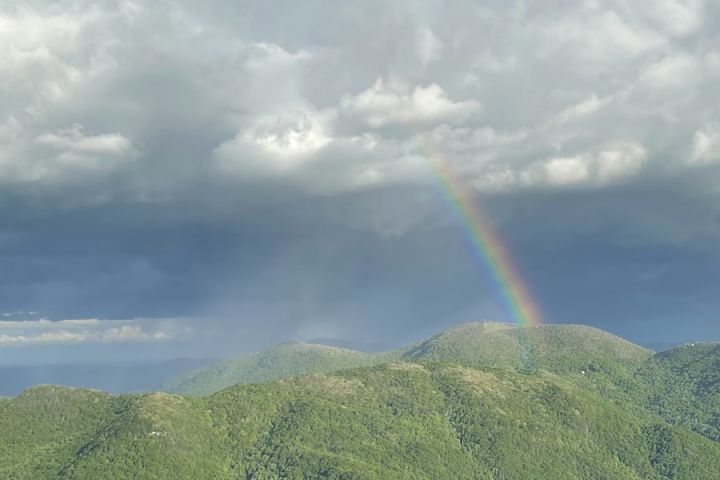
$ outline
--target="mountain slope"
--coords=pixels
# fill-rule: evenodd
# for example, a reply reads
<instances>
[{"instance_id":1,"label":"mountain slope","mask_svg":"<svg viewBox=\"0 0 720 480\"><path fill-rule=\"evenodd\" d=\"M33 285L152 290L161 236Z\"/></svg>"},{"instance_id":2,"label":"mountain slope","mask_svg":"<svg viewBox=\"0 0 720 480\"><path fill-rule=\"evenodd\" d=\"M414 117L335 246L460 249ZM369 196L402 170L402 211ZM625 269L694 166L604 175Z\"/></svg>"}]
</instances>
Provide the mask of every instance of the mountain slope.
<instances>
[{"instance_id":1,"label":"mountain slope","mask_svg":"<svg viewBox=\"0 0 720 480\"><path fill-rule=\"evenodd\" d=\"M654 355L637 370L636 375L639 401L668 421L689 428L714 440L720 441L720 344L704 343L683 345Z\"/></svg>"},{"instance_id":2,"label":"mountain slope","mask_svg":"<svg viewBox=\"0 0 720 480\"><path fill-rule=\"evenodd\" d=\"M303 374L324 373L342 369L380 364L399 359L446 361L466 365L484 365L522 370L543 369L559 373L577 373L584 370L598 382L602 376L628 376L635 367L653 353L612 334L594 328L578 325L544 325L536 327L520 327L508 324L487 322L466 324L443 332L415 345L391 352L369 353L299 342L285 343L260 352L233 357L204 368L173 378L164 385L164 390L175 393L206 395L238 383L256 383Z\"/></svg>"},{"instance_id":3,"label":"mountain slope","mask_svg":"<svg viewBox=\"0 0 720 480\"><path fill-rule=\"evenodd\" d=\"M590 371L621 364L635 365L651 356L652 352L602 330L582 325L552 324L529 327L519 327L507 324L489 322L465 324L448 330L430 338L406 353L404 358L440 360L469 365L488 365L530 370L539 368L561 373L575 373L581 370Z\"/></svg>"},{"instance_id":4,"label":"mountain slope","mask_svg":"<svg viewBox=\"0 0 720 480\"><path fill-rule=\"evenodd\" d=\"M213 364L207 367L182 374L169 380L162 388L167 392L198 395L207 395L236 384L257 383L304 374L323 373L346 368L375 365L398 358L402 352L368 353L323 345L289 341L259 352L235 356Z\"/></svg>"},{"instance_id":5,"label":"mountain slope","mask_svg":"<svg viewBox=\"0 0 720 480\"><path fill-rule=\"evenodd\" d=\"M690 344L655 354L612 334L590 327L579 325L545 325L534 327L521 327L499 323L471 323L448 330L402 350L380 354L370 354L303 344L286 344L260 353L229 360L196 372L169 387L176 391L195 394L209 394L235 383L254 383L308 373L328 372L356 366L379 364L398 359L414 361L442 361L468 366L488 366L526 372L545 370L562 375L577 384L616 402L655 413L672 424L684 427L714 440L720 440L720 344Z\"/></svg>"},{"instance_id":6,"label":"mountain slope","mask_svg":"<svg viewBox=\"0 0 720 480\"><path fill-rule=\"evenodd\" d=\"M174 478L248 478L420 479L441 478L472 479L663 479L716 478L720 467L720 444L605 399L560 376L546 372L524 373L430 362L405 362L230 388L206 398L186 398L169 394L114 397L97 392L40 386L14 398L0 401L1 478Z\"/></svg>"},{"instance_id":7,"label":"mountain slope","mask_svg":"<svg viewBox=\"0 0 720 480\"><path fill-rule=\"evenodd\" d=\"M713 440L720 441L720 344L706 343L689 344L654 354L650 351L604 331L581 325L549 325L521 328L506 324L488 323L474 323L453 328L429 339L407 352L405 358L442 360L465 365L484 365L523 370L544 369L570 378L577 384L599 393L604 397L645 408L671 423L688 428Z\"/></svg>"}]
</instances>

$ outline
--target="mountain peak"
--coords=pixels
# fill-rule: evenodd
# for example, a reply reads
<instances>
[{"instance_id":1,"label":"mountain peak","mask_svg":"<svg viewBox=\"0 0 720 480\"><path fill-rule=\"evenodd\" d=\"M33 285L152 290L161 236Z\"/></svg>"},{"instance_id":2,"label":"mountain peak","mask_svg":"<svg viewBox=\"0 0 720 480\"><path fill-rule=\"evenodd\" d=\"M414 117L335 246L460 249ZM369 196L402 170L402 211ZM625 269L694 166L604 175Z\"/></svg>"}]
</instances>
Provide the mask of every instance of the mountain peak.
<instances>
[{"instance_id":1,"label":"mountain peak","mask_svg":"<svg viewBox=\"0 0 720 480\"><path fill-rule=\"evenodd\" d=\"M178 393L209 394L237 383L255 383L306 374L330 372L336 370L374 365L398 360L407 361L424 360L448 362L464 365L483 365L524 370L541 368L552 371L575 372L622 364L634 364L647 358L651 352L614 335L596 328L582 325L554 324L526 327L495 321L482 321L458 325L403 349L388 352L370 353L332 346L299 341L283 342L259 352L235 356L202 369L190 372L173 379L164 386L167 390Z\"/></svg>"}]
</instances>

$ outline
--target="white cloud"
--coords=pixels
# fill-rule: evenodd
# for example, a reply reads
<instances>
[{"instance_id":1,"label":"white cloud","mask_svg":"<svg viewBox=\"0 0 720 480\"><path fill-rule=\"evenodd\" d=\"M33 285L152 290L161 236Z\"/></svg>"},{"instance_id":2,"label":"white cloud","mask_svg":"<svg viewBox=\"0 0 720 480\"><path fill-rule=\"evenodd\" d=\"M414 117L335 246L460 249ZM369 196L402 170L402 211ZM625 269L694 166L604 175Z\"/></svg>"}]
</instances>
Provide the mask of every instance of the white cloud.
<instances>
[{"instance_id":1,"label":"white cloud","mask_svg":"<svg viewBox=\"0 0 720 480\"><path fill-rule=\"evenodd\" d=\"M579 183L587 180L590 174L589 165L589 160L583 156L576 156L572 157L561 157L551 159L544 164L545 178L550 185L565 185Z\"/></svg>"},{"instance_id":2,"label":"white cloud","mask_svg":"<svg viewBox=\"0 0 720 480\"><path fill-rule=\"evenodd\" d=\"M637 173L643 166L647 159L647 153L644 147L635 143L624 143L600 152L597 157L597 177L600 182L607 182Z\"/></svg>"},{"instance_id":3,"label":"white cloud","mask_svg":"<svg viewBox=\"0 0 720 480\"><path fill-rule=\"evenodd\" d=\"M596 188L631 177L641 171L647 159L647 152L641 144L627 142L608 146L596 153L581 153L574 155L553 157L524 166L513 168L506 165L488 164L486 168L476 173L471 183L480 190L491 191L503 191L533 187L589 187Z\"/></svg>"},{"instance_id":4,"label":"white cloud","mask_svg":"<svg viewBox=\"0 0 720 480\"><path fill-rule=\"evenodd\" d=\"M128 138L118 133L112 133L93 135L86 135L82 126L74 123L71 127L40 134L31 141L25 139L23 133L19 133L18 137L4 146L0 145L0 181L13 182L61 182L111 172L138 155Z\"/></svg>"},{"instance_id":5,"label":"white cloud","mask_svg":"<svg viewBox=\"0 0 720 480\"><path fill-rule=\"evenodd\" d=\"M702 24L704 6L702 0L638 0L631 2L617 2L619 8L627 11L628 16L647 20L648 24L654 26L669 35L681 37L694 33Z\"/></svg>"},{"instance_id":6,"label":"white cloud","mask_svg":"<svg viewBox=\"0 0 720 480\"><path fill-rule=\"evenodd\" d=\"M78 44L82 30L92 22L94 17L91 13L81 14L56 13L43 15L38 12L23 9L16 15L5 14L0 10L0 92L13 95L10 100L30 100L30 104L25 106L31 114L36 114L42 101L61 101L68 86L77 81L81 73L70 60L75 49L80 48Z\"/></svg>"},{"instance_id":7,"label":"white cloud","mask_svg":"<svg viewBox=\"0 0 720 480\"><path fill-rule=\"evenodd\" d=\"M560 112L557 119L561 122L566 122L575 120L581 117L593 114L605 106L609 102L610 98L600 98L593 94L585 99L568 107Z\"/></svg>"},{"instance_id":8,"label":"white cloud","mask_svg":"<svg viewBox=\"0 0 720 480\"><path fill-rule=\"evenodd\" d=\"M666 56L666 57L650 65L642 75L640 81L642 88L672 89L683 88L690 88L697 80L700 72L698 60L689 54L681 53Z\"/></svg>"},{"instance_id":9,"label":"white cloud","mask_svg":"<svg viewBox=\"0 0 720 480\"><path fill-rule=\"evenodd\" d=\"M673 42L697 32L702 25L704 8L701 0L635 0L630 2L615 0L601 2L592 0L571 5L548 4L547 9L554 18L544 17L527 19L530 29L536 29L541 34L534 40L545 48L554 49L564 46L574 51L583 59L613 63L628 60L664 48Z\"/></svg>"},{"instance_id":10,"label":"white cloud","mask_svg":"<svg viewBox=\"0 0 720 480\"><path fill-rule=\"evenodd\" d=\"M114 63L109 51L117 44L113 29L114 16L112 10L88 5L78 9L69 3L60 8L50 5L29 4L17 9L0 8L0 113L0 182L5 184L35 182L47 183L70 180L77 176L86 179L88 174L109 172L117 167L121 156L129 157L135 153L128 138L118 133L102 133L98 135L85 135L81 125L66 123L67 117L53 112L66 112L80 102L103 73ZM57 123L72 126L55 131L49 126Z\"/></svg>"},{"instance_id":11,"label":"white cloud","mask_svg":"<svg viewBox=\"0 0 720 480\"><path fill-rule=\"evenodd\" d=\"M278 115L289 109L308 106L301 92L303 74L314 56L307 50L301 49L290 51L276 44L267 42L238 42L224 55L230 58L224 62L222 57L216 60L218 64L213 66L212 82L208 87L211 91L221 85L222 89L216 92L221 102L234 108L240 116L253 118L257 116Z\"/></svg>"},{"instance_id":12,"label":"white cloud","mask_svg":"<svg viewBox=\"0 0 720 480\"><path fill-rule=\"evenodd\" d=\"M35 139L36 143L49 146L59 151L63 151L78 152L96 154L108 154L121 155L131 151L131 144L129 140L121 134L115 133L90 136L85 135L83 126L78 124L74 124L68 128L61 129L53 133L46 133L39 136Z\"/></svg>"},{"instance_id":13,"label":"white cloud","mask_svg":"<svg viewBox=\"0 0 720 480\"><path fill-rule=\"evenodd\" d=\"M521 143L527 138L527 132L524 130L512 131L500 131L490 127L484 126L472 128L463 126L459 127L454 127L446 124L442 124L435 128L427 135L428 139L433 144L444 150L454 154L467 153L476 154L483 149L487 150L491 150L497 147Z\"/></svg>"},{"instance_id":14,"label":"white cloud","mask_svg":"<svg viewBox=\"0 0 720 480\"><path fill-rule=\"evenodd\" d=\"M188 326L175 325L175 321L142 319L126 320L72 319L57 321L51 321L44 319L38 320L0 321L0 346L19 346L49 344L86 343L125 343L158 342L177 340L189 337L194 333Z\"/></svg>"},{"instance_id":15,"label":"white cloud","mask_svg":"<svg viewBox=\"0 0 720 480\"><path fill-rule=\"evenodd\" d=\"M691 151L688 163L692 165L703 165L716 163L720 162L720 123L712 123L695 132L692 139Z\"/></svg>"},{"instance_id":16,"label":"white cloud","mask_svg":"<svg viewBox=\"0 0 720 480\"><path fill-rule=\"evenodd\" d=\"M596 61L614 61L623 60L637 56L662 45L665 37L660 33L644 25L625 18L616 11L612 9L603 10L598 7L579 12L572 10L558 21L554 21L544 26L539 22L546 41L549 41L546 48L566 44L571 44L587 58Z\"/></svg>"},{"instance_id":17,"label":"white cloud","mask_svg":"<svg viewBox=\"0 0 720 480\"><path fill-rule=\"evenodd\" d=\"M524 178L531 179L530 184L544 183L561 186L584 184L596 186L614 182L633 175L639 172L647 159L646 149L641 145L633 142L620 143L622 144L611 145L594 154L585 153L572 156L552 158L540 163L544 175L537 175L537 165L525 172Z\"/></svg>"},{"instance_id":18,"label":"white cloud","mask_svg":"<svg viewBox=\"0 0 720 480\"><path fill-rule=\"evenodd\" d=\"M321 110L309 104L291 104L283 111L274 115L260 115L238 132L233 139L223 142L213 152L215 164L223 174L230 173L241 179L249 180L270 175L279 176L292 183L297 183L308 191L326 194L396 182L415 180L422 174L421 159L412 153L413 131L445 122L456 124L463 122L480 107L477 102L452 102L438 85L409 87L397 82L387 83L379 78L372 87L355 96L344 96L337 105ZM473 135L476 142L494 141L494 132L480 129L464 135Z\"/></svg>"},{"instance_id":19,"label":"white cloud","mask_svg":"<svg viewBox=\"0 0 720 480\"><path fill-rule=\"evenodd\" d=\"M651 152L687 150L686 140L694 134L692 158L675 166L712 161L714 140L710 130L689 131L690 126L716 122L715 101L697 103L698 98L716 95L711 86L720 82L720 68L701 0L582 1L568 6L559 1L530 4L458 5L449 10L398 3L380 24L355 15L337 17L337 28L319 29L318 12L304 11L289 28L278 31L260 21L247 29L201 5L159 6L150 2L126 2L89 7L70 0L61 9L34 3L17 10L0 8L0 179L5 184L41 184L100 178L119 169L128 169L122 180L148 190L137 197L172 199L164 183L178 170L178 196L187 190L181 184L209 173L239 181L263 181L279 178L312 193L340 192L395 182L415 182L422 176L420 139L431 137L451 165L478 185L502 185L504 189L532 187L597 186L612 183L653 165ZM156 147L150 159L138 155L147 146ZM625 146L628 138L642 146L638 151ZM678 140L659 132L676 131Z\"/></svg>"},{"instance_id":20,"label":"white cloud","mask_svg":"<svg viewBox=\"0 0 720 480\"><path fill-rule=\"evenodd\" d=\"M333 111L320 112L296 112L270 120L265 120L243 132L238 133L235 138L220 145L214 152L214 160L219 173L225 175L229 174L242 181L252 181L258 178L274 178L299 187L310 193L328 195L396 182L404 182L419 178L422 160L403 151L401 144L388 140L382 140L370 132L359 135L339 135L331 132Z\"/></svg>"},{"instance_id":21,"label":"white cloud","mask_svg":"<svg viewBox=\"0 0 720 480\"><path fill-rule=\"evenodd\" d=\"M357 121L371 129L379 129L396 126L432 126L440 123L461 124L467 120L470 115L479 111L481 107L480 103L474 100L460 101L455 102L449 99L447 93L436 83L424 87L419 85L411 88L399 81L378 78L371 87L354 96L347 95L342 98L338 109L340 116Z\"/></svg>"},{"instance_id":22,"label":"white cloud","mask_svg":"<svg viewBox=\"0 0 720 480\"><path fill-rule=\"evenodd\" d=\"M431 29L427 28L420 28L417 33L416 44L417 54L421 64L425 67L432 62L440 58L442 52L443 46L442 42L437 38Z\"/></svg>"},{"instance_id":23,"label":"white cloud","mask_svg":"<svg viewBox=\"0 0 720 480\"><path fill-rule=\"evenodd\" d=\"M325 147L333 140L327 131L327 122L321 113L309 110L295 109L276 116L261 117L252 125L240 132L231 140L223 143L214 152L221 168L225 171L236 171L240 173L283 173L299 167L313 155Z\"/></svg>"}]
</instances>

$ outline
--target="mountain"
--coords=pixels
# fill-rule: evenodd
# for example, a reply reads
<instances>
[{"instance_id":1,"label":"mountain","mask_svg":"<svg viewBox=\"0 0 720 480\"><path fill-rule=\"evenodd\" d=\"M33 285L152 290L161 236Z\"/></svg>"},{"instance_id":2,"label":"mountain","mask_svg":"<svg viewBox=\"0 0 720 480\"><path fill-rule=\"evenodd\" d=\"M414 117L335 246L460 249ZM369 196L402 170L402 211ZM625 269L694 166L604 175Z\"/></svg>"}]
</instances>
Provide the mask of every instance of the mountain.
<instances>
[{"instance_id":1,"label":"mountain","mask_svg":"<svg viewBox=\"0 0 720 480\"><path fill-rule=\"evenodd\" d=\"M306 343L285 343L260 352L233 357L209 366L180 375L168 381L162 388L166 391L185 394L206 395L238 383L256 383L303 374L322 373L348 368L381 364L400 359L409 360L437 360L472 366L485 365L521 370L543 369L558 373L591 374L598 381L603 373L616 377L629 374L641 362L651 356L652 352L604 331L581 325L545 325L533 327L524 327L494 322L464 324L443 332L415 345L389 352L369 353Z\"/></svg>"},{"instance_id":2,"label":"mountain","mask_svg":"<svg viewBox=\"0 0 720 480\"><path fill-rule=\"evenodd\" d=\"M720 442L720 343L692 343L655 353L602 330L582 325L547 325L525 328L495 323L472 323L453 328L430 338L405 354L404 358L433 359L468 365L488 365L522 370L537 368L568 376L578 384L614 401L637 405L660 416L670 423L681 426Z\"/></svg>"},{"instance_id":3,"label":"mountain","mask_svg":"<svg viewBox=\"0 0 720 480\"><path fill-rule=\"evenodd\" d=\"M236 384L257 383L305 374L328 372L341 369L373 365L399 358L402 352L367 353L341 348L301 342L287 342L259 352L231 357L206 367L178 375L165 383L162 389L169 392L196 395L207 395Z\"/></svg>"},{"instance_id":4,"label":"mountain","mask_svg":"<svg viewBox=\"0 0 720 480\"><path fill-rule=\"evenodd\" d=\"M561 373L577 373L581 371L594 371L638 364L652 355L651 351L638 346L610 333L585 325L552 324L529 327L521 327L502 323L487 322L465 324L448 330L432 337L405 353L404 358L440 360L468 365L488 365L530 370L539 368Z\"/></svg>"},{"instance_id":5,"label":"mountain","mask_svg":"<svg viewBox=\"0 0 720 480\"><path fill-rule=\"evenodd\" d=\"M0 398L0 479L68 478L247 479L303 478L360 479L621 479L625 480L720 479L720 344L689 344L656 354L601 330L579 325L550 325L522 327L498 323L473 323L454 328L402 349L378 354L297 342L282 344L260 352L234 357L177 378L169 387L195 394L154 393L116 396L94 390L42 385L30 388L14 398Z\"/></svg>"},{"instance_id":6,"label":"mountain","mask_svg":"<svg viewBox=\"0 0 720 480\"><path fill-rule=\"evenodd\" d=\"M638 397L645 406L671 423L684 426L720 442L720 343L691 343L656 354L641 366L635 373L638 383Z\"/></svg>"},{"instance_id":7,"label":"mountain","mask_svg":"<svg viewBox=\"0 0 720 480\"><path fill-rule=\"evenodd\" d=\"M403 361L376 366L233 387L203 398L161 393L115 396L96 391L48 386L35 387L14 398L0 400L0 478L27 479L64 478L272 479L276 478L383 479L604 479L609 480L714 479L720 470L720 444L666 422L631 405L616 404L560 375L544 371L526 372L425 361L419 363Z\"/></svg>"}]
</instances>

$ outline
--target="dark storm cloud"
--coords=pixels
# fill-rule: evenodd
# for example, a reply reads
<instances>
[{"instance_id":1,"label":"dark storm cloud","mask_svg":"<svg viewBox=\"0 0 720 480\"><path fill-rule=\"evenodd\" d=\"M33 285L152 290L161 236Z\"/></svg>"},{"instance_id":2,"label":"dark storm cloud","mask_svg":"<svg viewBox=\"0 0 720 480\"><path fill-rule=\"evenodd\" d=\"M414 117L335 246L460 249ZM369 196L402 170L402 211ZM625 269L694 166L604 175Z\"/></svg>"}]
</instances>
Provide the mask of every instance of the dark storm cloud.
<instances>
[{"instance_id":1,"label":"dark storm cloud","mask_svg":"<svg viewBox=\"0 0 720 480\"><path fill-rule=\"evenodd\" d=\"M427 166L428 144L478 193L550 321L593 323L642 340L651 333L659 338L720 335L711 313L719 306L713 295L720 283L718 181L720 177L720 37L709 20L720 13L712 2L685 0L614 2L328 2L91 2L87 1L0 3L0 304L6 312L35 310L52 319L95 318L121 320L154 317L189 327L203 348L223 342L234 350L292 337L348 337L397 343L459 321L483 318L510 319L493 283L466 245L460 227L439 196Z\"/></svg>"}]
</instances>

